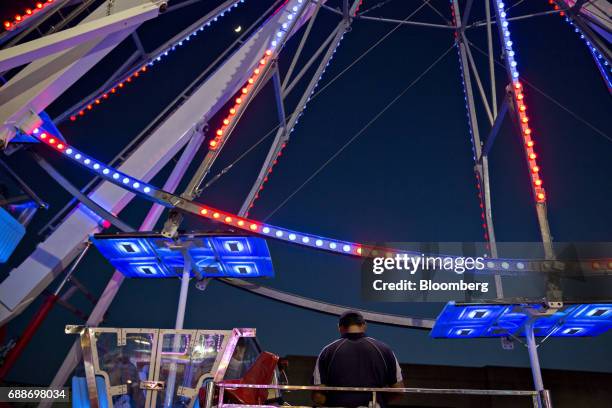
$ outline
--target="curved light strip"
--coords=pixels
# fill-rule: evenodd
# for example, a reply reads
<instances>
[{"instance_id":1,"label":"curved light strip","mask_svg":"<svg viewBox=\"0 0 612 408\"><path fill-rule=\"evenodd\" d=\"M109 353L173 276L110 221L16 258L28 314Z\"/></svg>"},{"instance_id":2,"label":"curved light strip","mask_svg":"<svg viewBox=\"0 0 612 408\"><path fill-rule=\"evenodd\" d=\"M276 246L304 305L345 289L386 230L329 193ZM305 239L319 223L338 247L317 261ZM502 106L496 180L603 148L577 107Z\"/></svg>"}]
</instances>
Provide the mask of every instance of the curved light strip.
<instances>
[{"instance_id":1,"label":"curved light strip","mask_svg":"<svg viewBox=\"0 0 612 408\"><path fill-rule=\"evenodd\" d=\"M546 195L540 175L540 166L536 163L537 155L534 150L534 136L529 125L529 119L527 115L527 108L524 102L524 94L522 85L519 79L519 74L517 68L517 64L509 29L509 23L506 17L505 6L504 2L497 0L495 9L500 23L500 29L504 50L504 57L506 61L506 65L509 70L512 82L512 93L518 112L520 127L531 177L533 193L537 203L544 203L546 200Z\"/></svg>"},{"instance_id":2,"label":"curved light strip","mask_svg":"<svg viewBox=\"0 0 612 408\"><path fill-rule=\"evenodd\" d=\"M53 5L55 0L44 0L36 3L35 7L26 9L23 15L17 14L12 21L8 20L4 21L3 26L5 30L9 31L13 30L20 25L25 21L31 17L37 14L49 6Z\"/></svg>"},{"instance_id":3,"label":"curved light strip","mask_svg":"<svg viewBox=\"0 0 612 408\"><path fill-rule=\"evenodd\" d=\"M164 191L152 185L132 177L97 160L60 140L53 135L43 130L35 129L32 136L54 150L112 183L133 192L167 207L175 208L185 212L225 224L244 231L266 237L314 249L322 250L333 253L362 257L382 256L393 257L398 254L406 254L410 256L423 256L420 252L370 246L359 243L329 238L288 229L238 216L203 204L187 200ZM479 272L502 272L506 271L521 272L539 272L549 270L552 266L551 261L546 261L523 259L486 259L486 268ZM586 269L603 271L612 270L612 260L596 260L591 263L583 261L580 266Z\"/></svg>"},{"instance_id":4,"label":"curved light strip","mask_svg":"<svg viewBox=\"0 0 612 408\"><path fill-rule=\"evenodd\" d=\"M178 47L182 46L188 42L191 38L195 36L230 11L241 3L245 3L245 0L237 0L237 1L214 16L213 16L186 36L178 40L144 62L143 66L130 73L127 74L120 79L116 81L106 89L90 100L82 105L80 109L76 109L70 116L70 120L74 121L79 117L85 115L86 111L92 110L96 106L119 90L123 88L134 79L138 77L143 73L147 71L147 67L152 66L167 56Z\"/></svg>"}]
</instances>

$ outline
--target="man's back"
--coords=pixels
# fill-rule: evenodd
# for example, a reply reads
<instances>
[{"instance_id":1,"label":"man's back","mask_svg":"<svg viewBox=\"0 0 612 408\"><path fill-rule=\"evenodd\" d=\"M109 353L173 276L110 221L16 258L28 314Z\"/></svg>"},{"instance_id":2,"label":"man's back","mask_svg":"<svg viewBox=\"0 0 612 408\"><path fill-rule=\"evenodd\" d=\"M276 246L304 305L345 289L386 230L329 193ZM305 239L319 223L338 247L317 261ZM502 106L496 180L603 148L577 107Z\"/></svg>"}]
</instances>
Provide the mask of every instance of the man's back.
<instances>
[{"instance_id":1,"label":"man's back","mask_svg":"<svg viewBox=\"0 0 612 408\"><path fill-rule=\"evenodd\" d=\"M329 386L354 387L388 387L402 382L402 377L400 367L391 349L385 344L362 333L344 333L342 338L328 345L321 351L315 368L313 381L315 385L322 384ZM326 394L325 406L367 406L372 394L368 393L331 392Z\"/></svg>"}]
</instances>

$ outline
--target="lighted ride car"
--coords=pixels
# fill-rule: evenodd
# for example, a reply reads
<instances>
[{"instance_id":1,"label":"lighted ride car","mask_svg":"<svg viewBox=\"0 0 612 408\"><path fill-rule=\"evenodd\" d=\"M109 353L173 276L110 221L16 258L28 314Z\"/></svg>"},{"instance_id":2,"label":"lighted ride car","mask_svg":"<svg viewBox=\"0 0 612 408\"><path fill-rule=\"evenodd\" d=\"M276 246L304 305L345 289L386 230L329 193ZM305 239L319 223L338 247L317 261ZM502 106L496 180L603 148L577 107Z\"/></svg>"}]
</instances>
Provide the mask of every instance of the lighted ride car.
<instances>
[{"instance_id":1,"label":"lighted ride car","mask_svg":"<svg viewBox=\"0 0 612 408\"><path fill-rule=\"evenodd\" d=\"M72 406L82 408L96 405L102 408L169 407L199 407L205 398L205 386L210 381L229 383L275 384L278 380L277 355L262 351L255 337L255 329L211 330L123 329L119 328L88 328L80 326L67 326L67 333L80 333L84 364L81 370L72 379ZM226 391L225 397L228 401L243 404L261 404L269 400L278 400L278 394L264 390L235 389Z\"/></svg>"}]
</instances>

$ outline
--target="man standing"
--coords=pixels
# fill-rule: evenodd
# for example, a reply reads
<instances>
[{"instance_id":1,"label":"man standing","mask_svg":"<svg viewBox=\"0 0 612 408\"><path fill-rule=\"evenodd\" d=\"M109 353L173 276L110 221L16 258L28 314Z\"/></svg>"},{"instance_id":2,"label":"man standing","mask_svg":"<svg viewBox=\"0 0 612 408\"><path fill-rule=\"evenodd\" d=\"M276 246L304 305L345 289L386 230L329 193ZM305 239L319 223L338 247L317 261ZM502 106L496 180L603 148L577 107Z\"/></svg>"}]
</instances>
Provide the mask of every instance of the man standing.
<instances>
[{"instance_id":1,"label":"man standing","mask_svg":"<svg viewBox=\"0 0 612 408\"><path fill-rule=\"evenodd\" d=\"M358 311L347 311L340 316L338 327L341 338L324 347L318 357L313 376L313 384L340 387L390 387L399 388L403 387L403 380L400 367L392 350L385 344L373 338L365 336L367 325L363 316ZM316 405L351 407L368 406L373 393L333 392L314 392L312 398ZM378 397L377 403L382 406L389 400L390 394L385 397Z\"/></svg>"}]
</instances>

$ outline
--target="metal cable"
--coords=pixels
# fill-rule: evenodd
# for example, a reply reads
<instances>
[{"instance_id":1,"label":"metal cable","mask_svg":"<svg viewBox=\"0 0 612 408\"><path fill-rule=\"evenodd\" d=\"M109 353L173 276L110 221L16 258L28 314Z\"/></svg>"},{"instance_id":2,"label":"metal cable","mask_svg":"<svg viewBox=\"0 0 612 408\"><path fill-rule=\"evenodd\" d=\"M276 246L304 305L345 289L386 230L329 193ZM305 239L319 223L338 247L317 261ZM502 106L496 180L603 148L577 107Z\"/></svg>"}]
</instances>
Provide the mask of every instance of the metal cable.
<instances>
[{"instance_id":1,"label":"metal cable","mask_svg":"<svg viewBox=\"0 0 612 408\"><path fill-rule=\"evenodd\" d=\"M361 54L350 64L323 86L315 93L310 97L311 101L315 98L339 78L356 64L394 32L402 26L402 24L397 24L397 25ZM206 189L217 181L237 163L241 160L256 147L269 137L270 137L273 132L278 129L280 125L277 125L270 130L261 138L251 146L235 160L215 175L202 189ZM426 0L420 7L406 17L403 21L407 21L431 0Z\"/></svg>"},{"instance_id":2,"label":"metal cable","mask_svg":"<svg viewBox=\"0 0 612 408\"><path fill-rule=\"evenodd\" d=\"M565 111L572 116L577 120L581 122L590 128L595 132L603 137L612 143L612 138L601 130L568 108L560 102L537 87L532 83L527 80L523 75L520 80L550 101ZM468 40L469 45L488 58L489 54ZM495 60L496 65L497 65L505 70L504 64L497 60Z\"/></svg>"},{"instance_id":3,"label":"metal cable","mask_svg":"<svg viewBox=\"0 0 612 408\"><path fill-rule=\"evenodd\" d=\"M451 25L451 23L438 9L428 2L426 2L426 5L430 8L445 21L447 25Z\"/></svg>"},{"instance_id":4,"label":"metal cable","mask_svg":"<svg viewBox=\"0 0 612 408\"><path fill-rule=\"evenodd\" d=\"M372 6L360 13L358 14L360 15L364 15L387 4L388 3L393 0L384 0Z\"/></svg>"},{"instance_id":5,"label":"metal cable","mask_svg":"<svg viewBox=\"0 0 612 408\"><path fill-rule=\"evenodd\" d=\"M342 146L316 170L297 188L271 212L262 220L265 222L281 208L307 184L315 177L328 165L337 157L353 142L362 134L381 116L405 94L410 89L417 83L432 69L455 47L454 43L446 50L434 61L415 79L395 97L365 125Z\"/></svg>"},{"instance_id":6,"label":"metal cable","mask_svg":"<svg viewBox=\"0 0 612 408\"><path fill-rule=\"evenodd\" d=\"M375 43L366 50L350 64L323 86L317 93L318 94L320 93L328 87L347 71L351 68L368 54L381 43L392 34L404 24L399 23L393 28L389 31ZM403 21L407 21L426 5L428 4L430 0L426 0L424 3L413 12L406 17Z\"/></svg>"}]
</instances>

